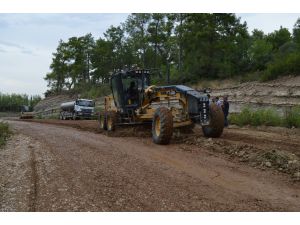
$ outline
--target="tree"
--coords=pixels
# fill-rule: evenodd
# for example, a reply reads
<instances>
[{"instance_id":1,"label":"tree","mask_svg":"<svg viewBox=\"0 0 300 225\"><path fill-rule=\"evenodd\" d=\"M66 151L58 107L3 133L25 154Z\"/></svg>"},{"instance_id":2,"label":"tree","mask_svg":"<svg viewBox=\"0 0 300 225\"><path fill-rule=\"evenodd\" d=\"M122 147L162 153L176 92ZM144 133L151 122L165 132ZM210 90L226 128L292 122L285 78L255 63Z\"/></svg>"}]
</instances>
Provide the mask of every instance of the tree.
<instances>
[{"instance_id":1,"label":"tree","mask_svg":"<svg viewBox=\"0 0 300 225\"><path fill-rule=\"evenodd\" d=\"M0 93L0 111L3 112L20 112L22 104L23 105L29 106L31 110L32 110L35 105L41 100L41 97L39 95L29 96L25 94L4 94Z\"/></svg>"},{"instance_id":2,"label":"tree","mask_svg":"<svg viewBox=\"0 0 300 225\"><path fill-rule=\"evenodd\" d=\"M271 44L265 39L255 39L249 49L249 53L250 61L252 65L252 70L256 71L259 70L261 70L260 71L265 69L267 64L271 59L272 55L272 44Z\"/></svg>"},{"instance_id":3,"label":"tree","mask_svg":"<svg viewBox=\"0 0 300 225\"><path fill-rule=\"evenodd\" d=\"M91 60L94 70L92 73L92 80L94 84L98 83L98 82L102 83L106 83L108 80L109 75L112 70L113 67L114 69L113 60L113 54L112 56L113 48L112 43L103 39L99 38L96 42L92 53Z\"/></svg>"},{"instance_id":4,"label":"tree","mask_svg":"<svg viewBox=\"0 0 300 225\"><path fill-rule=\"evenodd\" d=\"M183 38L184 32L185 32L183 24L184 24L187 17L187 14L181 13L177 13L179 14L175 14L175 22L179 23L178 24L175 28L175 33L177 42L178 50L178 62L177 62L179 74L180 73L182 72L183 62L183 45L184 47Z\"/></svg>"},{"instance_id":5,"label":"tree","mask_svg":"<svg viewBox=\"0 0 300 225\"><path fill-rule=\"evenodd\" d=\"M124 31L120 26L116 27L112 26L104 33L105 39L110 43L111 47L111 51L112 59L113 61L111 70L114 71L120 70L123 69L124 65L124 57L123 59L124 53Z\"/></svg>"},{"instance_id":6,"label":"tree","mask_svg":"<svg viewBox=\"0 0 300 225\"><path fill-rule=\"evenodd\" d=\"M285 63L295 67L294 63L300 48L300 17L295 24L292 36L288 29L282 27L267 35L262 31L256 29L249 35L246 22L242 23L235 14L221 13L216 14L210 13L193 14L183 13L133 13L128 16L125 22L117 26L111 26L104 32L103 37L96 40L89 34L79 37L72 37L65 41L60 41L52 59L50 67L51 71L44 77L50 89L47 94L60 92L66 90L85 88L107 83L111 74L118 71L134 67L157 69L167 76L165 81L178 83L193 82L203 78L208 79L226 78L258 71L264 71L271 64L275 69L283 58L288 58ZM162 82L155 78L154 82Z\"/></svg>"},{"instance_id":7,"label":"tree","mask_svg":"<svg viewBox=\"0 0 300 225\"><path fill-rule=\"evenodd\" d=\"M149 35L148 40L151 47L153 48L154 54L153 60L152 67L157 68L158 64L158 59L159 55L158 50L160 45L163 38L163 32L165 24L165 15L160 13L154 13L153 15L152 13L150 24L149 22L148 31Z\"/></svg>"},{"instance_id":8,"label":"tree","mask_svg":"<svg viewBox=\"0 0 300 225\"><path fill-rule=\"evenodd\" d=\"M268 35L266 39L267 39L267 41L271 43L273 47L273 50L276 51L284 44L290 41L291 41L291 34L287 28L283 28L282 25L279 30L276 30Z\"/></svg>"},{"instance_id":9,"label":"tree","mask_svg":"<svg viewBox=\"0 0 300 225\"><path fill-rule=\"evenodd\" d=\"M133 45L133 49L139 56L139 61L136 63L138 64L142 67L148 67L148 65L146 57L146 52L148 48L147 35L148 37L148 27L150 19L150 14L146 13L134 13L129 16L128 17L125 23L125 28L131 40L129 40Z\"/></svg>"},{"instance_id":10,"label":"tree","mask_svg":"<svg viewBox=\"0 0 300 225\"><path fill-rule=\"evenodd\" d=\"M293 38L294 42L298 44L299 46L300 44L300 19L299 17L294 25L293 32Z\"/></svg>"},{"instance_id":11,"label":"tree","mask_svg":"<svg viewBox=\"0 0 300 225\"><path fill-rule=\"evenodd\" d=\"M233 14L188 14L185 24L183 25L186 32L184 34L184 57L185 61L184 66L186 72L195 78L196 74L198 77L208 77L213 78L230 76L240 70L239 65L236 60L238 57L243 56L243 52L240 52L240 48L244 44L244 39L248 38L247 28L246 24L241 24L239 19Z\"/></svg>"}]
</instances>

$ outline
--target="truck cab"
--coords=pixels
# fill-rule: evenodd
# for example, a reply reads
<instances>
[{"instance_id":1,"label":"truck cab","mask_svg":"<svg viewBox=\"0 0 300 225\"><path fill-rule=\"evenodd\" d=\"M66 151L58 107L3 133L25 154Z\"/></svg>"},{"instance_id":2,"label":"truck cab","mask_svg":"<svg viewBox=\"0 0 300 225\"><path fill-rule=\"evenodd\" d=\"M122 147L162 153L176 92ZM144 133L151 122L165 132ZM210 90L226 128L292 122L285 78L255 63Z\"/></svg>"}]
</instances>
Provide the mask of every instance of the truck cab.
<instances>
[{"instance_id":1,"label":"truck cab","mask_svg":"<svg viewBox=\"0 0 300 225\"><path fill-rule=\"evenodd\" d=\"M64 120L68 119L72 119L75 120L81 118L82 118L86 119L91 118L94 113L95 102L93 100L87 99L77 99L77 100L69 102L62 103L60 107L61 109L60 115L60 119Z\"/></svg>"},{"instance_id":2,"label":"truck cab","mask_svg":"<svg viewBox=\"0 0 300 225\"><path fill-rule=\"evenodd\" d=\"M92 116L94 112L95 102L93 100L85 99L77 99L75 102L74 112L75 112L77 117L81 117L88 118Z\"/></svg>"}]
</instances>

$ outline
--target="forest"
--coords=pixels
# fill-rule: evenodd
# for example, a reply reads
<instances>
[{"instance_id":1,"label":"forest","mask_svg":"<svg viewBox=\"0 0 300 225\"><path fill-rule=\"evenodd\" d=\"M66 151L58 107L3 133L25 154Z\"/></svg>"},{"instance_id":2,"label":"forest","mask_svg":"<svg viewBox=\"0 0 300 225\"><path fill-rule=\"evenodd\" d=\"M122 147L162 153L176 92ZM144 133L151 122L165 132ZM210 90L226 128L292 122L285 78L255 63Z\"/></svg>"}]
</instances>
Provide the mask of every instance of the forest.
<instances>
[{"instance_id":1,"label":"forest","mask_svg":"<svg viewBox=\"0 0 300 225\"><path fill-rule=\"evenodd\" d=\"M287 28L281 27L271 33L266 34L260 30L256 29L249 33L246 22L242 23L240 19L234 14L183 14L133 13L128 16L126 20L118 26L110 26L102 37L96 38L89 34L79 37L71 37L67 40L60 40L56 50L53 54L52 62L50 66L51 71L43 78L47 81L48 89L45 95L54 94L64 91L90 89L97 87L103 87L107 84L111 74L118 71L137 67L151 69L157 73L153 75L154 82L162 84L169 83L193 84L203 79L221 79L238 77L244 80L268 80L287 75L297 75L300 71L300 18L295 22L292 34Z\"/></svg>"},{"instance_id":2,"label":"forest","mask_svg":"<svg viewBox=\"0 0 300 225\"><path fill-rule=\"evenodd\" d=\"M35 105L41 100L41 97L39 95L29 96L25 94L2 94L0 91L0 112L20 112L22 106L24 105L29 106L30 110L32 110Z\"/></svg>"}]
</instances>

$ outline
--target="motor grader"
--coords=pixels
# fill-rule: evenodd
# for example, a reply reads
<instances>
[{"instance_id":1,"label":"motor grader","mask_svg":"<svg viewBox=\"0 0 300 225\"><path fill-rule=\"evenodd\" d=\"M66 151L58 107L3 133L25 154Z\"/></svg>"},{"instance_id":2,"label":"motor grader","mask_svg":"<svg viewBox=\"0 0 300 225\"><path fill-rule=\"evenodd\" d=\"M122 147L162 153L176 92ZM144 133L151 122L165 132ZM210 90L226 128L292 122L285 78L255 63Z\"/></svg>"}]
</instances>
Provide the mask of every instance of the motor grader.
<instances>
[{"instance_id":1,"label":"motor grader","mask_svg":"<svg viewBox=\"0 0 300 225\"><path fill-rule=\"evenodd\" d=\"M181 128L192 127L196 124L201 124L203 132L206 137L218 137L222 134L224 126L224 116L221 108L213 103L210 104L209 99L206 93L197 91L187 86L181 85L156 86L150 84L150 70L138 70L130 70L116 73L111 76L110 83L112 94L104 98L104 109L99 115L98 119L100 128L111 132L115 130L117 126L122 125L144 124L148 123L152 123L152 138L154 143L159 144L168 144L172 137L174 128Z\"/></svg>"}]
</instances>

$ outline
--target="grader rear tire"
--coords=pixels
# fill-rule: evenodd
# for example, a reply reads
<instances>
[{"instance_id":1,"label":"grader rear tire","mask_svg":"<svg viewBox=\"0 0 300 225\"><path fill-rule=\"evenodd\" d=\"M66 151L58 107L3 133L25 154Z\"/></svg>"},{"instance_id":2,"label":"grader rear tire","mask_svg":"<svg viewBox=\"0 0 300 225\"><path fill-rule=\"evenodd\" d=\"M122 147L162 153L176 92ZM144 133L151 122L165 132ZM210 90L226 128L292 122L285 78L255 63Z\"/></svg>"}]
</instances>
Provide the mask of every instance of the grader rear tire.
<instances>
[{"instance_id":1,"label":"grader rear tire","mask_svg":"<svg viewBox=\"0 0 300 225\"><path fill-rule=\"evenodd\" d=\"M102 113L99 113L98 119L99 127L100 129L107 130L107 123L106 112Z\"/></svg>"},{"instance_id":2,"label":"grader rear tire","mask_svg":"<svg viewBox=\"0 0 300 225\"><path fill-rule=\"evenodd\" d=\"M224 115L222 110L221 107L220 107L215 104L211 104L209 110L210 108L210 114L209 112L210 117L210 121L209 125L205 126L202 127L202 128L204 135L204 136L209 137L215 138L220 137L223 131L224 125Z\"/></svg>"},{"instance_id":3,"label":"grader rear tire","mask_svg":"<svg viewBox=\"0 0 300 225\"><path fill-rule=\"evenodd\" d=\"M161 107L156 110L153 117L152 126L152 138L154 143L164 145L168 144L170 142L173 132L173 117L171 111L164 107Z\"/></svg>"},{"instance_id":4,"label":"grader rear tire","mask_svg":"<svg viewBox=\"0 0 300 225\"><path fill-rule=\"evenodd\" d=\"M117 120L117 116L118 116L116 112L112 111L108 112L106 117L107 129L109 131L114 131L116 127Z\"/></svg>"}]
</instances>

